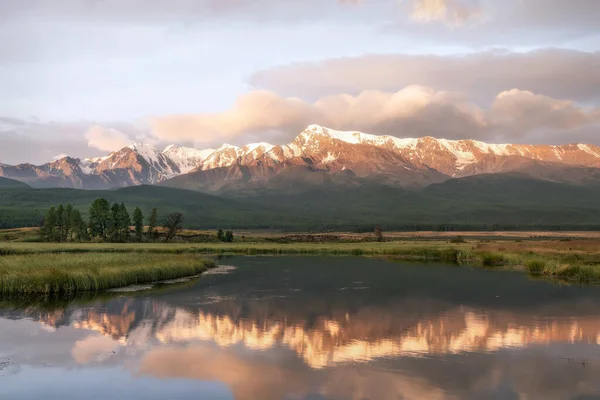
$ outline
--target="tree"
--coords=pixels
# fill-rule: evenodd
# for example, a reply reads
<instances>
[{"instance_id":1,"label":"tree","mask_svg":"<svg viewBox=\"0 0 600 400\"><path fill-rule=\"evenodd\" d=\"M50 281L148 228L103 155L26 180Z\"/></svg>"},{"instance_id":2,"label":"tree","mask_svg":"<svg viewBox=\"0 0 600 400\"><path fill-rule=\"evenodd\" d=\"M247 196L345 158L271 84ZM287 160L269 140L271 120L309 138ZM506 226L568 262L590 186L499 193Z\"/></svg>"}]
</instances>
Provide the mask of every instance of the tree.
<instances>
[{"instance_id":1,"label":"tree","mask_svg":"<svg viewBox=\"0 0 600 400\"><path fill-rule=\"evenodd\" d=\"M53 205L45 215L44 218L43 225L41 233L43 241L54 241L56 238L56 209Z\"/></svg>"},{"instance_id":2,"label":"tree","mask_svg":"<svg viewBox=\"0 0 600 400\"><path fill-rule=\"evenodd\" d=\"M121 209L119 203L114 203L111 207L109 224L108 225L108 236L111 242L118 242L120 233L119 222Z\"/></svg>"},{"instance_id":3,"label":"tree","mask_svg":"<svg viewBox=\"0 0 600 400\"><path fill-rule=\"evenodd\" d=\"M136 207L133 214L133 221L135 228L135 235L137 242L141 242L143 234L143 229L144 225L143 220L144 219L143 214L140 208Z\"/></svg>"},{"instance_id":4,"label":"tree","mask_svg":"<svg viewBox=\"0 0 600 400\"><path fill-rule=\"evenodd\" d=\"M234 238L233 233L231 230L228 230L225 234L225 241L228 242L233 242Z\"/></svg>"},{"instance_id":5,"label":"tree","mask_svg":"<svg viewBox=\"0 0 600 400\"><path fill-rule=\"evenodd\" d=\"M64 227L62 239L62 241L68 241L68 239L73 239L72 236L72 221L73 207L71 204L67 204L67 205L64 210L64 218L65 222Z\"/></svg>"},{"instance_id":6,"label":"tree","mask_svg":"<svg viewBox=\"0 0 600 400\"><path fill-rule=\"evenodd\" d=\"M63 240L63 236L66 223L65 218L65 210L64 206L61 204L57 207L56 212L56 226L55 241L60 242Z\"/></svg>"},{"instance_id":7,"label":"tree","mask_svg":"<svg viewBox=\"0 0 600 400\"><path fill-rule=\"evenodd\" d=\"M74 209L71 216L71 226L72 232L76 240L80 242L85 241L89 239L89 237L86 224L81 215L80 210Z\"/></svg>"},{"instance_id":8,"label":"tree","mask_svg":"<svg viewBox=\"0 0 600 400\"><path fill-rule=\"evenodd\" d=\"M225 241L225 238L223 229L219 229L217 233L217 238L221 241Z\"/></svg>"},{"instance_id":9,"label":"tree","mask_svg":"<svg viewBox=\"0 0 600 400\"><path fill-rule=\"evenodd\" d=\"M155 241L158 237L157 225L157 221L158 217L156 208L152 208L151 215L149 220L149 224L148 228L147 235L149 241Z\"/></svg>"},{"instance_id":10,"label":"tree","mask_svg":"<svg viewBox=\"0 0 600 400\"><path fill-rule=\"evenodd\" d=\"M119 203L114 203L111 208L111 215L109 227L109 236L112 242L126 242L129 236L131 220L128 212L124 203L118 204Z\"/></svg>"},{"instance_id":11,"label":"tree","mask_svg":"<svg viewBox=\"0 0 600 400\"><path fill-rule=\"evenodd\" d=\"M375 235L378 242L382 242L383 240L383 235L381 227L378 224L375 228Z\"/></svg>"},{"instance_id":12,"label":"tree","mask_svg":"<svg viewBox=\"0 0 600 400\"><path fill-rule=\"evenodd\" d=\"M89 222L90 234L92 238L99 238L103 240L107 239L109 225L111 218L111 212L110 203L105 198L99 198L94 201L91 206L89 212Z\"/></svg>"},{"instance_id":13,"label":"tree","mask_svg":"<svg viewBox=\"0 0 600 400\"><path fill-rule=\"evenodd\" d=\"M124 242L129 239L130 231L131 219L126 207L124 203L119 206L118 221L118 225L119 241Z\"/></svg>"},{"instance_id":14,"label":"tree","mask_svg":"<svg viewBox=\"0 0 600 400\"><path fill-rule=\"evenodd\" d=\"M183 219L183 213L175 212L168 215L167 219L165 220L164 227L167 231L167 233L165 237L164 242L168 242L175 234L178 231L182 229Z\"/></svg>"}]
</instances>

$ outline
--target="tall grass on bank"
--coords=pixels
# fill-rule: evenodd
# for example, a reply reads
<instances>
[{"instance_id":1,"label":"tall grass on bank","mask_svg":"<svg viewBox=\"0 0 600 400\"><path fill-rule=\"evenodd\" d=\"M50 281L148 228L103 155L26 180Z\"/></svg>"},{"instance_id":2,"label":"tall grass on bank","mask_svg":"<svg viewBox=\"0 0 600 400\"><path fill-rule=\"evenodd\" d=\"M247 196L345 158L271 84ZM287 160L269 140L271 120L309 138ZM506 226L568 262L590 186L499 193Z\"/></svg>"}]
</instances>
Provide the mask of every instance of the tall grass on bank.
<instances>
[{"instance_id":1,"label":"tall grass on bank","mask_svg":"<svg viewBox=\"0 0 600 400\"><path fill-rule=\"evenodd\" d=\"M566 264L556 261L532 260L526 263L527 270L534 275L543 275L560 279L572 280L582 282L593 282L600 281L600 269L591 266Z\"/></svg>"},{"instance_id":2,"label":"tall grass on bank","mask_svg":"<svg viewBox=\"0 0 600 400\"><path fill-rule=\"evenodd\" d=\"M204 260L192 254L179 255L157 254L138 254L134 253L124 254L95 253L79 254L45 254L13 255L0 257L0 294L71 294L81 292L97 292L137 284L144 284L196 275L215 265L212 261Z\"/></svg>"}]
</instances>

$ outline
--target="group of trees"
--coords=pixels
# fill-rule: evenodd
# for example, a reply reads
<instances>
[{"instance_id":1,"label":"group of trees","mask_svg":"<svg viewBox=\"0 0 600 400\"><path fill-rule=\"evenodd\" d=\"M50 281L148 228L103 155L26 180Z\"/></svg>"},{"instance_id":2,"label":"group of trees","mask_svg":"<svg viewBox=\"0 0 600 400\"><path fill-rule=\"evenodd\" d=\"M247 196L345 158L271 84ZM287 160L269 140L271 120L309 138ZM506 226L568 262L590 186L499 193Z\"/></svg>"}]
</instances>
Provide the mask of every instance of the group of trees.
<instances>
[{"instance_id":1,"label":"group of trees","mask_svg":"<svg viewBox=\"0 0 600 400\"><path fill-rule=\"evenodd\" d=\"M57 207L51 207L46 214L41 231L42 238L46 241L62 242L71 241L84 241L89 239L87 226L81 215L80 211L74 208L69 204L65 206L61 204Z\"/></svg>"},{"instance_id":2,"label":"group of trees","mask_svg":"<svg viewBox=\"0 0 600 400\"><path fill-rule=\"evenodd\" d=\"M104 241L119 242L125 242L130 240L131 234L130 227L132 224L132 220L124 203L115 203L111 205L105 198L99 198L94 201L90 207L89 214L89 233L91 238ZM135 238L141 241L143 232L143 215L140 209L136 207L133 214L133 223L136 228L135 233Z\"/></svg>"},{"instance_id":3,"label":"group of trees","mask_svg":"<svg viewBox=\"0 0 600 400\"><path fill-rule=\"evenodd\" d=\"M234 239L233 232L229 230L228 231L224 231L221 229L219 229L217 233L217 237L220 241L225 242L233 242Z\"/></svg>"},{"instance_id":4,"label":"group of trees","mask_svg":"<svg viewBox=\"0 0 600 400\"><path fill-rule=\"evenodd\" d=\"M45 215L41 230L41 236L44 241L60 242L73 241L84 241L91 240L117 242L138 241L155 241L159 239L158 220L158 212L156 208L152 209L147 228L144 232L144 216L140 208L136 206L131 217L124 203L111 203L103 198L98 198L91 205L89 211L89 223L85 222L80 211L69 204L65 206L51 207ZM175 236L176 232L182 229L183 217L181 213L176 212L168 215L163 225L166 231L164 238L165 243Z\"/></svg>"}]
</instances>

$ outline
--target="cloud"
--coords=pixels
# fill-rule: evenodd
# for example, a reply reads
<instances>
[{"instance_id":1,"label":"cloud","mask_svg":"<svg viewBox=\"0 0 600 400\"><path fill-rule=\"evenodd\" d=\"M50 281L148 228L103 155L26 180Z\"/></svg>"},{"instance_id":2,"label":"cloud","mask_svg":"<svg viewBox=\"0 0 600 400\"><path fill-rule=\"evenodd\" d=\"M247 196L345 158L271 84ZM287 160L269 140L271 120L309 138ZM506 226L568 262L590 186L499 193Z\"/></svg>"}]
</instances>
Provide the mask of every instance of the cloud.
<instances>
[{"instance_id":1,"label":"cloud","mask_svg":"<svg viewBox=\"0 0 600 400\"><path fill-rule=\"evenodd\" d=\"M518 88L557 98L566 98L581 102L600 100L600 52L593 53L556 49L545 49L524 53L493 51L463 55L367 55L358 57L330 59L321 62L299 63L277 67L258 72L249 78L249 83L256 88L270 90L286 95L292 94L308 98L314 98L337 93L358 93L364 90L394 91L413 84L433 87L443 90L463 92L478 101L489 102L500 92L514 88Z\"/></svg>"},{"instance_id":2,"label":"cloud","mask_svg":"<svg viewBox=\"0 0 600 400\"><path fill-rule=\"evenodd\" d=\"M83 339L76 341L71 351L71 355L78 364L101 363L111 357L121 347L121 343L108 336L99 336L91 335Z\"/></svg>"},{"instance_id":3,"label":"cloud","mask_svg":"<svg viewBox=\"0 0 600 400\"><path fill-rule=\"evenodd\" d=\"M411 19L399 18L390 24L388 32L403 35L409 35L423 42L435 44L442 40L444 44L464 45L483 47L512 46L532 46L539 47L545 45L559 46L570 44L574 41L584 39L600 38L600 19L596 18L600 10L600 5L597 0L505 0L501 1L487 0L410 0ZM462 29L447 29L456 28L462 25ZM415 25L415 21L423 23Z\"/></svg>"},{"instance_id":4,"label":"cloud","mask_svg":"<svg viewBox=\"0 0 600 400\"><path fill-rule=\"evenodd\" d=\"M28 162L36 165L50 161L58 154L68 154L75 157L83 155L88 156L102 155L98 151L90 150L84 137L86 131L93 123L82 121L58 122L44 122L33 119L26 120L0 117L0 163L13 164Z\"/></svg>"},{"instance_id":5,"label":"cloud","mask_svg":"<svg viewBox=\"0 0 600 400\"><path fill-rule=\"evenodd\" d=\"M555 143L582 142L600 144L600 108L519 89L503 90L496 94L487 106L480 105L467 94L459 91L441 90L421 85L411 85L397 91L365 90L355 95L341 94L323 96L311 102L295 97L285 97L266 90L254 91L241 95L230 109L216 113L178 114L152 117L146 120L144 128L125 123L105 122L45 122L0 118L0 162L10 164L29 162L40 164L66 154L78 158L98 156L120 149L135 140L160 146L175 143L203 148L217 146L227 142L244 145L250 142L269 141L279 144L289 142L310 124L320 124L334 129L362 131L377 134L388 134L399 137L416 137L429 136L452 139L477 139L492 142L537 143Z\"/></svg>"},{"instance_id":6,"label":"cloud","mask_svg":"<svg viewBox=\"0 0 600 400\"><path fill-rule=\"evenodd\" d=\"M411 19L418 22L428 23L433 22L441 22L451 27L456 27L464 24L467 22L478 18L481 12L477 3L461 1L462 0L413 0L412 7Z\"/></svg>"},{"instance_id":7,"label":"cloud","mask_svg":"<svg viewBox=\"0 0 600 400\"><path fill-rule=\"evenodd\" d=\"M59 154L58 154L52 157L52 160L60 160L70 155L66 154L67 153L61 153Z\"/></svg>"},{"instance_id":8,"label":"cloud","mask_svg":"<svg viewBox=\"0 0 600 400\"><path fill-rule=\"evenodd\" d=\"M314 13L314 8L320 6L323 11L339 12L344 10L338 6L350 6L358 4L361 0L308 0L302 1L258 0L157 0L150 2L143 0L20 0L19 2L7 1L0 1L0 19L23 18L34 16L68 19L81 19L91 22L98 22L102 21L147 23L172 21L185 22L199 22L222 16L234 16L242 19L258 21L267 17L292 20L297 20L312 14L313 18L322 18L329 13ZM296 15L287 15L290 11L295 11ZM392 4L396 0L383 0Z\"/></svg>"},{"instance_id":9,"label":"cloud","mask_svg":"<svg viewBox=\"0 0 600 400\"><path fill-rule=\"evenodd\" d=\"M385 41L395 34L423 49L446 47L455 48L525 46L570 46L576 40L588 40L596 51L600 35L600 19L596 17L600 8L597 0L508 0L502 1L480 0L308 0L301 1L261 0L103 0L0 0L0 37L19 40L0 40L0 65L17 64L18 71L5 85L18 85L22 76L22 63L63 63L67 60L93 59L104 66L113 58L122 62L158 52L172 52L180 46L197 46L199 35L214 34L217 26L227 26L229 34L218 33L222 39L242 29L247 31L257 27L292 30L299 27L315 26L322 29L333 24L349 32L359 27ZM266 48L271 54L278 52L276 36L273 41L265 40L252 44L257 53ZM310 44L317 52L320 43ZM52 65L40 67L42 72ZM190 37L189 43L181 38Z\"/></svg>"},{"instance_id":10,"label":"cloud","mask_svg":"<svg viewBox=\"0 0 600 400\"><path fill-rule=\"evenodd\" d=\"M343 94L322 97L311 103L294 97L287 98L265 91L251 92L241 97L230 110L221 113L166 116L150 120L152 132L158 139L165 141L192 141L206 145L217 145L225 141L248 142L249 138L285 142L292 138L308 125L315 123L342 130L355 130L404 137L432 136L453 139L471 138L492 141L513 141L521 143L540 139L537 135L541 130L555 134L557 140L570 141L570 131L596 127L600 120L600 109L582 107L571 101L559 100L525 91L515 89L498 93L490 107L483 108L470 101L468 97L458 92L442 91L422 86L413 85L396 92L364 91L355 96ZM589 135L588 140L597 139Z\"/></svg>"},{"instance_id":11,"label":"cloud","mask_svg":"<svg viewBox=\"0 0 600 400\"><path fill-rule=\"evenodd\" d=\"M103 127L99 125L95 125L88 130L84 135L88 142L88 146L94 148L105 151L113 151L118 150L130 144L131 139L125 134L116 129Z\"/></svg>"},{"instance_id":12,"label":"cloud","mask_svg":"<svg viewBox=\"0 0 600 400\"><path fill-rule=\"evenodd\" d=\"M138 141L160 145L154 136L149 136L146 131L128 123L109 121L102 122L88 121L42 121L35 119L23 119L0 117L0 162L11 165L28 162L37 165L45 163L65 155L77 158L103 156L108 151L117 149L119 145L128 145L132 138Z\"/></svg>"},{"instance_id":13,"label":"cloud","mask_svg":"<svg viewBox=\"0 0 600 400\"><path fill-rule=\"evenodd\" d=\"M600 122L600 108L587 110L568 100L558 100L545 96L537 95L529 91L513 89L499 94L496 98L490 110L490 118L493 124L509 130L518 132L543 129L550 130L561 130L566 131L576 129L591 123Z\"/></svg>"}]
</instances>

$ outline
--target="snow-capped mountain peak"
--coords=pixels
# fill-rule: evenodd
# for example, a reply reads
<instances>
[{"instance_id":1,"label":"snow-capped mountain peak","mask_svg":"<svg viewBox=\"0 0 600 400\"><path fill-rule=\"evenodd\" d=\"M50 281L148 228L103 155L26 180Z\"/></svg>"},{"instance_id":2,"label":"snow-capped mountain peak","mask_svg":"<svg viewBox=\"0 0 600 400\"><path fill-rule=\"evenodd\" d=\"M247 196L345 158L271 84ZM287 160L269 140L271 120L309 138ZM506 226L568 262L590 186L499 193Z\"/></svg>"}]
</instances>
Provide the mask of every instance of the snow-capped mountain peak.
<instances>
[{"instance_id":1,"label":"snow-capped mountain peak","mask_svg":"<svg viewBox=\"0 0 600 400\"><path fill-rule=\"evenodd\" d=\"M246 145L243 149L245 153L250 153L257 150L261 150L263 152L267 152L274 148L275 146L265 142L261 142L259 143L253 143Z\"/></svg>"},{"instance_id":2,"label":"snow-capped mountain peak","mask_svg":"<svg viewBox=\"0 0 600 400\"><path fill-rule=\"evenodd\" d=\"M351 144L363 144L379 146L390 146L398 148L406 148L415 147L419 139L411 138L399 138L387 135L379 135L369 134L357 131L341 131L328 128L318 125L310 125L299 137L308 142L316 140L316 136L321 136Z\"/></svg>"},{"instance_id":3,"label":"snow-capped mountain peak","mask_svg":"<svg viewBox=\"0 0 600 400\"><path fill-rule=\"evenodd\" d=\"M180 173L185 174L196 168L216 150L214 149L206 149L200 150L192 148L175 145L169 145L163 150L162 154L171 160L178 168Z\"/></svg>"},{"instance_id":4,"label":"snow-capped mountain peak","mask_svg":"<svg viewBox=\"0 0 600 400\"><path fill-rule=\"evenodd\" d=\"M433 180L505 171L533 163L600 168L600 147L586 144L549 145L491 144L474 140L450 140L431 137L403 138L387 135L377 135L354 131L340 131L317 125L310 125L287 145L274 145L264 142L252 143L242 147L225 144L216 149L197 149L171 144L161 151L151 144L134 143L103 157L88 158L81 160L67 157L39 166L28 164L13 166L0 164L0 176L17 179L26 177L28 183L39 181L41 186L51 184L59 186L95 189L157 183L178 175L224 168L221 174L208 174L212 176L233 176L237 173L251 180L254 175L263 180L289 166L295 165L314 170L335 172L349 170L364 177L374 174L385 174L395 182L406 182L408 172L425 176L434 172Z\"/></svg>"}]
</instances>

